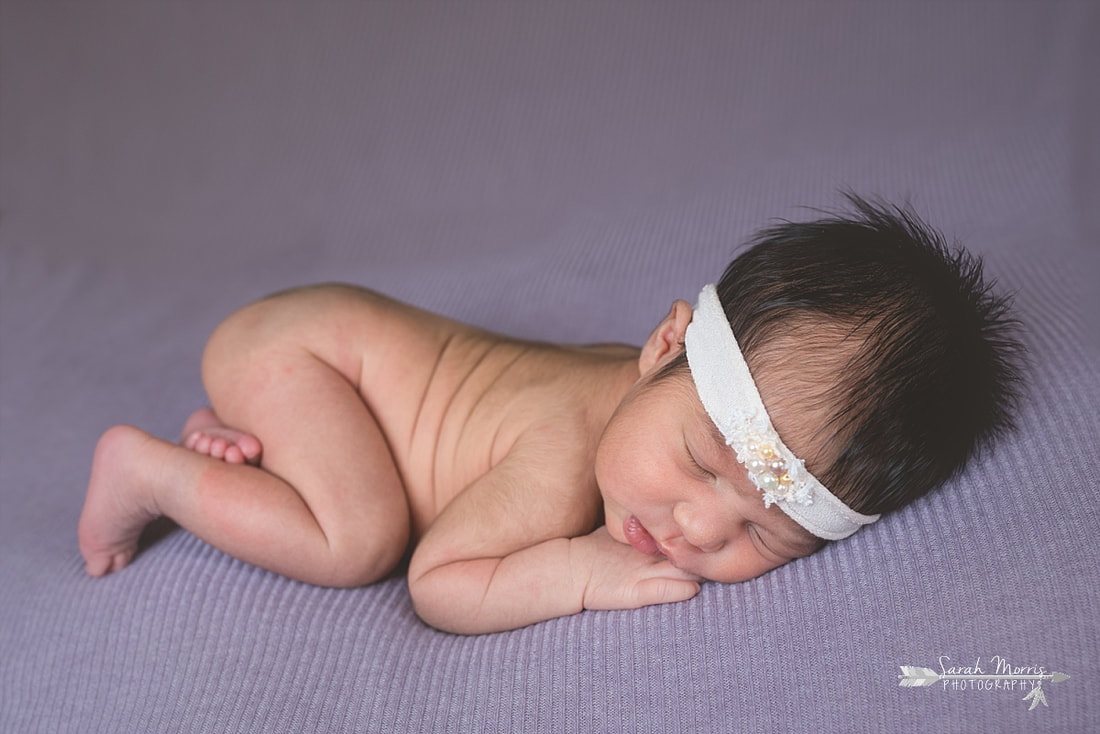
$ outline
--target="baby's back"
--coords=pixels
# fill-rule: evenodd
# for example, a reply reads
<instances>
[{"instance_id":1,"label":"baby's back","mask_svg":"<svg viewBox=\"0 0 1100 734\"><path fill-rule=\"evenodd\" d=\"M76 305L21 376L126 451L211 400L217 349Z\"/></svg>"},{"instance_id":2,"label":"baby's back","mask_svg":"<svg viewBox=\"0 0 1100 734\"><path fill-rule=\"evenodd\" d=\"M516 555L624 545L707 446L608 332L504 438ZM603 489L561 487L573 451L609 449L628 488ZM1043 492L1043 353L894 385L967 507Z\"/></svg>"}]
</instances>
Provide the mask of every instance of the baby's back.
<instances>
[{"instance_id":1,"label":"baby's back","mask_svg":"<svg viewBox=\"0 0 1100 734\"><path fill-rule=\"evenodd\" d=\"M557 443L561 462L553 468L576 495L574 502L588 508L580 517L597 513L598 496L590 461L612 405L605 384L623 363L637 360L637 349L621 346L565 347L508 338L431 313L355 286L323 285L279 293L244 309L233 318L255 320L247 332L257 339L285 341L289 346L305 348L340 372L356 388L383 431L407 493L415 538L419 538L448 502L507 455L519 436L538 430L541 440Z\"/></svg>"}]
</instances>

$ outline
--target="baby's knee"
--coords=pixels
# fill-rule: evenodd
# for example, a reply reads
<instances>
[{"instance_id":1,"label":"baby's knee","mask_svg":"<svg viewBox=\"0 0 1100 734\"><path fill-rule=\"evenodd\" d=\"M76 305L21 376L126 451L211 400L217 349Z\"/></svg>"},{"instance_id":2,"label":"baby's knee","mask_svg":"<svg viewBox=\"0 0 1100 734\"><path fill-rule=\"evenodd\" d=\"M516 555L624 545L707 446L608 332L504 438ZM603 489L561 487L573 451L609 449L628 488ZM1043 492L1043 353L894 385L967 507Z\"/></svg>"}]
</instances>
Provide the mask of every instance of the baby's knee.
<instances>
[{"instance_id":1,"label":"baby's knee","mask_svg":"<svg viewBox=\"0 0 1100 734\"><path fill-rule=\"evenodd\" d=\"M353 588L368 585L387 577L398 565L405 555L406 550L405 543L385 541L372 544L362 543L338 545L331 548L328 562L321 571L321 577L313 582L319 585L341 588Z\"/></svg>"}]
</instances>

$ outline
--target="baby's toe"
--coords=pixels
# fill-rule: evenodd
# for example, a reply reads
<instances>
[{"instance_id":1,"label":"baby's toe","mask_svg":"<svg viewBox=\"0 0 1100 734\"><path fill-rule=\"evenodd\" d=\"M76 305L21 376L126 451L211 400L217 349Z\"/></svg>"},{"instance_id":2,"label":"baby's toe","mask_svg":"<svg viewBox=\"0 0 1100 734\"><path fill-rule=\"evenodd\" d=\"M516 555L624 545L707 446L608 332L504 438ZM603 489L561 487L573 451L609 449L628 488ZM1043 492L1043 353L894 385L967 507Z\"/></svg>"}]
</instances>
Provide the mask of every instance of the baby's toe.
<instances>
[{"instance_id":1,"label":"baby's toe","mask_svg":"<svg viewBox=\"0 0 1100 734\"><path fill-rule=\"evenodd\" d=\"M215 438L210 441L209 455L214 458L219 459L224 459L229 445L223 438Z\"/></svg>"},{"instance_id":2,"label":"baby's toe","mask_svg":"<svg viewBox=\"0 0 1100 734\"><path fill-rule=\"evenodd\" d=\"M108 570L113 573L119 571L129 564L129 562L133 555L133 550L127 550L114 554L111 558L110 566Z\"/></svg>"},{"instance_id":3,"label":"baby's toe","mask_svg":"<svg viewBox=\"0 0 1100 734\"><path fill-rule=\"evenodd\" d=\"M207 434L200 432L198 437L191 449L198 453L208 455L210 455L212 439Z\"/></svg>"},{"instance_id":4,"label":"baby's toe","mask_svg":"<svg viewBox=\"0 0 1100 734\"><path fill-rule=\"evenodd\" d=\"M109 555L96 555L86 559L85 568L86 572L89 576L97 578L106 574L111 566L112 560Z\"/></svg>"},{"instance_id":5,"label":"baby's toe","mask_svg":"<svg viewBox=\"0 0 1100 734\"><path fill-rule=\"evenodd\" d=\"M259 440L255 437L249 434L245 434L240 437L237 444L245 461L252 461L258 458L262 451L262 446Z\"/></svg>"}]
</instances>

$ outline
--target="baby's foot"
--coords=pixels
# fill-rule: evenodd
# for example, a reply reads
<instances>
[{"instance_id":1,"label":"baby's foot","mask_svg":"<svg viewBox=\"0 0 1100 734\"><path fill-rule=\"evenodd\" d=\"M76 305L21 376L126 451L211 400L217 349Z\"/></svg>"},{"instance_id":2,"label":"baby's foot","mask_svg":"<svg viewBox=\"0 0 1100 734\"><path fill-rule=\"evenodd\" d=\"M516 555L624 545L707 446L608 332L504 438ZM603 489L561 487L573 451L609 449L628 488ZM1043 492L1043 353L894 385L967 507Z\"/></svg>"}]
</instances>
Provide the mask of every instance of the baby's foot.
<instances>
[{"instance_id":1,"label":"baby's foot","mask_svg":"<svg viewBox=\"0 0 1100 734\"><path fill-rule=\"evenodd\" d=\"M181 445L196 452L234 464L259 465L262 448L260 441L253 435L231 428L222 422L210 408L202 408L191 415L185 424L182 434Z\"/></svg>"},{"instance_id":2,"label":"baby's foot","mask_svg":"<svg viewBox=\"0 0 1100 734\"><path fill-rule=\"evenodd\" d=\"M78 527L79 546L89 575L96 577L119 570L128 564L136 550L143 527L159 515L148 491L148 482L142 480L141 460L143 446L153 439L139 429L128 426L117 426L104 433L96 448L88 491Z\"/></svg>"}]
</instances>

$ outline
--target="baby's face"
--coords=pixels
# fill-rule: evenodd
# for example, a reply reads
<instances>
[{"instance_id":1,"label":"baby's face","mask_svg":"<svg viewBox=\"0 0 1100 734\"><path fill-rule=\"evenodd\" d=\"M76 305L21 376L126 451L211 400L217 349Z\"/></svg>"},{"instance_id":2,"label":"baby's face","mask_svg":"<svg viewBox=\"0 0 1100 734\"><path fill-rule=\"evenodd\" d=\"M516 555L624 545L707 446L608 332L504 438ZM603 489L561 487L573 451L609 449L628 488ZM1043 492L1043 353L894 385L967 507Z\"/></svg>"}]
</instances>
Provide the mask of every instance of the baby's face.
<instances>
[{"instance_id":1,"label":"baby's face","mask_svg":"<svg viewBox=\"0 0 1100 734\"><path fill-rule=\"evenodd\" d=\"M596 455L596 476L604 501L606 525L612 537L643 552L663 554L677 567L713 581L734 582L750 579L820 548L822 544L774 505L766 509L762 497L705 412L689 375L674 375L656 382L643 377L625 397L607 426Z\"/></svg>"}]
</instances>

